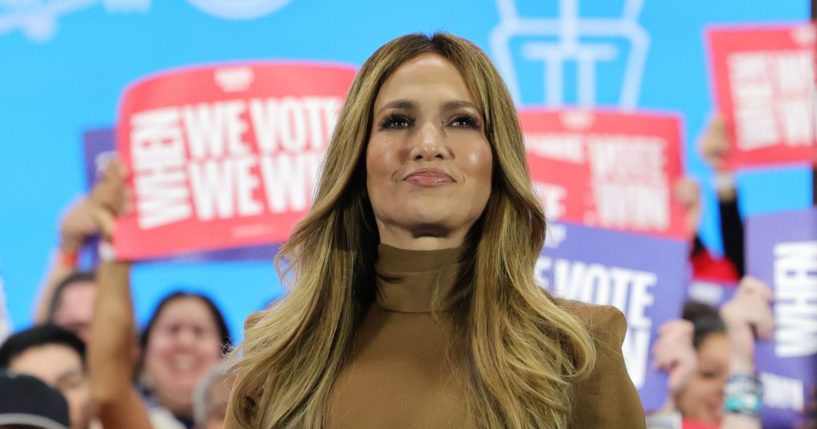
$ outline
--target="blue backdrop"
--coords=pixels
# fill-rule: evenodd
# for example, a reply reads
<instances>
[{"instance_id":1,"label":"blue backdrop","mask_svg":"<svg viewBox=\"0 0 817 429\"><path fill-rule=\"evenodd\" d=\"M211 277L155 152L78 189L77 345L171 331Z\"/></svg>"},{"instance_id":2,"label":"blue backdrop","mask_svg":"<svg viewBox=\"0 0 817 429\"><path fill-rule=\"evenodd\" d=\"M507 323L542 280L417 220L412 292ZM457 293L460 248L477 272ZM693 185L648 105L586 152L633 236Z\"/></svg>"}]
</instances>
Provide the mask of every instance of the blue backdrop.
<instances>
[{"instance_id":1,"label":"blue backdrop","mask_svg":"<svg viewBox=\"0 0 817 429\"><path fill-rule=\"evenodd\" d=\"M703 30L710 24L801 21L809 15L807 0L688 0L683 2L624 0L419 0L411 2L373 1L259 0L0 0L0 273L4 278L12 324L18 329L30 323L36 294L57 238L57 224L62 209L84 189L81 143L82 130L113 125L120 92L130 81L161 70L194 64L253 59L310 59L359 64L382 43L408 32L445 30L467 38L484 48L502 70L520 104L577 103L677 111L685 117L686 169L705 185L705 220L702 227L703 239L715 249L720 249L710 176L693 147L712 105ZM282 292L270 261L214 264L153 263L136 267L134 278L138 316L143 322L160 296L177 286L209 292L224 310L236 335L246 314ZM805 168L744 173L738 177L744 213L755 214L810 206L810 176ZM586 53L584 64L568 60L578 50ZM564 71L560 80L553 67Z\"/></svg>"}]
</instances>

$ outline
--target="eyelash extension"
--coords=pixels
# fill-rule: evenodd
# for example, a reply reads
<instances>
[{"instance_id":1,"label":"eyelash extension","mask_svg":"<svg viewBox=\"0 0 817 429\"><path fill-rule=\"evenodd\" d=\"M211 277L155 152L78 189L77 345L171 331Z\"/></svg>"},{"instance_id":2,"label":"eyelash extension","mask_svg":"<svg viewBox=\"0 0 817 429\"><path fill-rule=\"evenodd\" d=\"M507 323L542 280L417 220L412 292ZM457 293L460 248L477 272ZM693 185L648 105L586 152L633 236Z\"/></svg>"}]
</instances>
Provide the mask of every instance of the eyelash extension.
<instances>
[{"instance_id":1,"label":"eyelash extension","mask_svg":"<svg viewBox=\"0 0 817 429\"><path fill-rule=\"evenodd\" d=\"M459 114L454 117L450 122L451 125L457 122L463 122L465 123L464 127L476 129L480 128L480 123L478 119L474 116L469 114Z\"/></svg>"},{"instance_id":2,"label":"eyelash extension","mask_svg":"<svg viewBox=\"0 0 817 429\"><path fill-rule=\"evenodd\" d=\"M382 130L386 129L403 128L407 128L414 124L414 120L405 115L397 114L390 114L381 121L378 128ZM399 124L406 124L404 125L397 125Z\"/></svg>"},{"instance_id":3,"label":"eyelash extension","mask_svg":"<svg viewBox=\"0 0 817 429\"><path fill-rule=\"evenodd\" d=\"M378 126L379 130L393 129L408 128L414 125L414 119L402 114L390 114L381 121ZM481 126L479 119L471 114L460 114L453 117L448 123L451 126L472 129L479 129ZM458 123L464 123L461 125L454 125Z\"/></svg>"}]
</instances>

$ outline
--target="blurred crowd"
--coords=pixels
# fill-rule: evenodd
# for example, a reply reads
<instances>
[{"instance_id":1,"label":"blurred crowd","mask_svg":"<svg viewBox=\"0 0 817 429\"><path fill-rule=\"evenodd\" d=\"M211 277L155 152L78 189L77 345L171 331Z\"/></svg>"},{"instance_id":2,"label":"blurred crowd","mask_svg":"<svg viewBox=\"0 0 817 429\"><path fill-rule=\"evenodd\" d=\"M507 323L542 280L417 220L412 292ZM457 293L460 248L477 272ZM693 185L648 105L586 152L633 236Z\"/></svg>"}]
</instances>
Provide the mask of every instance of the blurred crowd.
<instances>
[{"instance_id":1,"label":"blurred crowd","mask_svg":"<svg viewBox=\"0 0 817 429\"><path fill-rule=\"evenodd\" d=\"M77 271L78 257L83 247L98 239L106 224L99 206L111 205L116 197L111 186L112 167L90 193L68 207L60 222L59 241L36 305L34 326L12 334L0 346L0 427L69 428L73 429L143 427L161 429L222 428L231 383L224 358L231 348L231 336L221 311L208 296L183 290L172 291L159 301L142 330L135 328L129 281L111 270L129 271L113 264L109 270Z\"/></svg>"},{"instance_id":2,"label":"blurred crowd","mask_svg":"<svg viewBox=\"0 0 817 429\"><path fill-rule=\"evenodd\" d=\"M146 325L136 329L127 269L110 263L96 271L78 271L78 256L84 247L110 232L109 219L100 216L100 208L118 205L111 183L114 165L88 194L68 207L59 225L59 242L36 304L34 326L12 334L0 346L0 427L26 427L83 429L107 427L200 428L222 428L232 380L225 357L232 347L231 336L220 310L208 296L180 290L172 291L157 304ZM754 362L755 342L772 337L771 288L756 279L745 276L743 229L734 178L724 167L729 151L724 121L714 116L699 141L700 153L713 170L724 249L722 258L709 251L697 235L690 237L691 298L696 284L714 283L736 289L731 299L719 306L693 299L683 304L683 318L663 325L653 351L657 365L668 373L669 396L663 409L647 418L649 428L726 428L757 427L757 413L725 419L725 411L736 397L729 392L739 392L742 400L756 400L759 414L762 390ZM677 184L676 197L686 208L689 231L698 231L702 209L699 185L694 179L683 179ZM816 428L813 408L805 411L802 428ZM101 246L102 260L106 250Z\"/></svg>"}]
</instances>

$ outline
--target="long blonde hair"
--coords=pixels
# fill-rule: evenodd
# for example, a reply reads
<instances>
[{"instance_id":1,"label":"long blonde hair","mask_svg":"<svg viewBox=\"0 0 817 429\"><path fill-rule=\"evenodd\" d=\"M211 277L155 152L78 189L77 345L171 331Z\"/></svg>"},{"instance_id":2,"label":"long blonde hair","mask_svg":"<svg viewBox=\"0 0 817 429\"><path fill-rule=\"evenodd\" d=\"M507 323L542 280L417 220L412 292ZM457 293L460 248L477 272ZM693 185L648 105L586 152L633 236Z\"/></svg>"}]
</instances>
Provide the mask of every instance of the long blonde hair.
<instances>
[{"instance_id":1,"label":"long blonde hair","mask_svg":"<svg viewBox=\"0 0 817 429\"><path fill-rule=\"evenodd\" d=\"M565 428L570 411L573 382L589 373L595 360L595 349L587 329L569 313L560 308L533 279L534 264L542 247L546 228L543 211L531 188L520 125L508 90L486 55L471 42L440 32L431 36L416 34L402 36L381 47L365 62L352 84L327 153L312 210L297 226L275 263L280 268L284 258L295 277L289 295L249 323L236 368L237 380L232 394L230 419L246 428L323 428L332 386L346 362L356 330L374 297L374 268L379 237L366 189L365 155L375 98L384 80L404 62L424 53L438 53L457 67L483 113L486 136L491 145L494 161L492 192L484 212L472 228L466 245L469 261L463 274L470 289L457 317L464 329L459 330L464 351L466 396L469 410L480 426L494 428Z\"/></svg>"}]
</instances>

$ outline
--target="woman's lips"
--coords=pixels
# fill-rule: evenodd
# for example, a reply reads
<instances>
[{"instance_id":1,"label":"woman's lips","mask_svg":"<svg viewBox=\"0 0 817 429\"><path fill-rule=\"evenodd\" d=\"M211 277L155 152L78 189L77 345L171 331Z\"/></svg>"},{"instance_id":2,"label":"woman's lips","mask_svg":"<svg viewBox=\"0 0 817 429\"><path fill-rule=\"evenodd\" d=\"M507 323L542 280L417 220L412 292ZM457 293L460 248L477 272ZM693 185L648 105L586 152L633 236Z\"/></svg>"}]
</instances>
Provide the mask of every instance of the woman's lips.
<instances>
[{"instance_id":1,"label":"woman's lips","mask_svg":"<svg viewBox=\"0 0 817 429\"><path fill-rule=\"evenodd\" d=\"M451 176L440 170L434 169L422 169L413 172L406 176L403 180L419 186L432 187L439 186L455 182Z\"/></svg>"}]
</instances>

